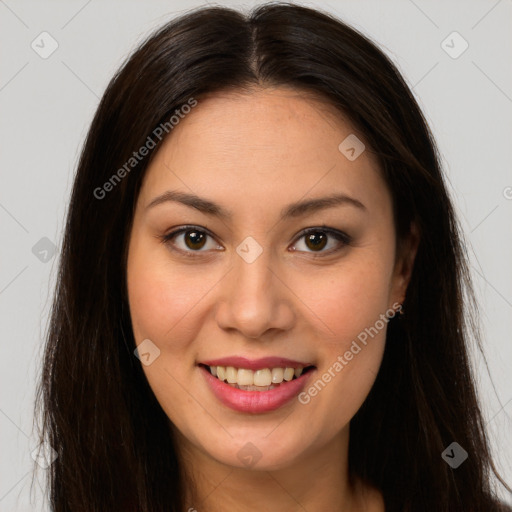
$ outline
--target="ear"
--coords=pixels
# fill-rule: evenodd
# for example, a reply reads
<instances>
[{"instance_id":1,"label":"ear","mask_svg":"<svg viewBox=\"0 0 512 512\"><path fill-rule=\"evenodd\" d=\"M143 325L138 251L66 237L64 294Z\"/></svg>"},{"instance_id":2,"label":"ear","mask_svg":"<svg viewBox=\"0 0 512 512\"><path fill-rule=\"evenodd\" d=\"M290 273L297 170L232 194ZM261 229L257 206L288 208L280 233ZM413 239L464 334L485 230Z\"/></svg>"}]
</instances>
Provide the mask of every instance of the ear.
<instances>
[{"instance_id":1,"label":"ear","mask_svg":"<svg viewBox=\"0 0 512 512\"><path fill-rule=\"evenodd\" d=\"M420 240L419 227L412 221L408 236L398 244L397 254L394 268L391 293L390 298L393 304L398 303L402 304L404 302L408 285L409 285Z\"/></svg>"}]
</instances>

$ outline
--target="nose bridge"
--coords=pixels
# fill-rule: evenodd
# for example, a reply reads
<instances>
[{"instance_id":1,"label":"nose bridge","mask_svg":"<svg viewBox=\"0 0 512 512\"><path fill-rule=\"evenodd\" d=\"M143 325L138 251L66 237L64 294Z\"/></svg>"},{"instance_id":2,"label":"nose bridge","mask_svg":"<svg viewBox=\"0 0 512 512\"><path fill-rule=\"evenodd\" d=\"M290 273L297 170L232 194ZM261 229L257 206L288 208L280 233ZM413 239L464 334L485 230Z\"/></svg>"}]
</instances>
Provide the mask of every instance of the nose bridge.
<instances>
[{"instance_id":1,"label":"nose bridge","mask_svg":"<svg viewBox=\"0 0 512 512\"><path fill-rule=\"evenodd\" d=\"M257 247L251 246L250 241L249 244L242 243L237 249L237 255L234 262L233 286L230 299L230 306L241 327L252 325L263 325L271 321L272 312L275 308L276 294L275 286L270 269L271 259L269 251L262 250L261 254ZM245 254L243 251L247 244L250 250Z\"/></svg>"},{"instance_id":2,"label":"nose bridge","mask_svg":"<svg viewBox=\"0 0 512 512\"><path fill-rule=\"evenodd\" d=\"M234 328L250 338L260 337L267 329L288 329L293 318L293 313L287 300L285 288L275 276L276 270L270 251L264 249L255 240L248 236L237 248L233 258L233 265L232 270L229 274L229 285L226 286L221 306L218 311L218 321L220 326L224 328Z\"/></svg>"}]
</instances>

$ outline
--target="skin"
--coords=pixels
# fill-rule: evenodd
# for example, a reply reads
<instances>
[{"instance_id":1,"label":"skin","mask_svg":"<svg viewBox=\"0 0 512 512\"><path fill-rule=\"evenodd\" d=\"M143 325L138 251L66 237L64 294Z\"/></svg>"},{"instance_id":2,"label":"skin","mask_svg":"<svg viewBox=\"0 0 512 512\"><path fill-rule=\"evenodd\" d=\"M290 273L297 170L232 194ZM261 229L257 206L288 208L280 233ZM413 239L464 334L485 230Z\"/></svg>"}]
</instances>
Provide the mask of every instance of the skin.
<instances>
[{"instance_id":1,"label":"skin","mask_svg":"<svg viewBox=\"0 0 512 512\"><path fill-rule=\"evenodd\" d=\"M246 91L213 95L202 100L173 130L149 166L138 199L129 245L127 277L131 317L136 344L149 338L161 351L152 364L142 367L152 389L171 422L183 466L198 486L186 488L187 505L200 511L249 510L303 511L307 510L384 511L381 493L358 480L350 485L348 477L349 424L372 387L384 353L386 327L382 328L307 405L294 400L277 410L262 414L248 414L231 410L213 397L197 364L205 360L235 355L253 359L271 355L312 362L317 368L311 382L317 381L349 348L353 340L405 297L418 242L415 230L397 255L391 196L368 149L351 162L337 149L341 141L356 131L333 108L290 88L256 88ZM335 194L341 192L361 202L365 209L345 204L280 221L280 210L292 202ZM148 208L153 199L170 190L192 193L211 200L232 212L232 219L220 219L171 200ZM324 226L350 234L352 241L346 245L329 235L326 247L314 248L301 233L305 228ZM199 250L196 240L181 234L164 244L162 236L187 224L213 233ZM254 238L264 251L249 264L235 250L248 235ZM253 467L246 467L236 455L248 441L255 445L262 457Z\"/></svg>"}]
</instances>

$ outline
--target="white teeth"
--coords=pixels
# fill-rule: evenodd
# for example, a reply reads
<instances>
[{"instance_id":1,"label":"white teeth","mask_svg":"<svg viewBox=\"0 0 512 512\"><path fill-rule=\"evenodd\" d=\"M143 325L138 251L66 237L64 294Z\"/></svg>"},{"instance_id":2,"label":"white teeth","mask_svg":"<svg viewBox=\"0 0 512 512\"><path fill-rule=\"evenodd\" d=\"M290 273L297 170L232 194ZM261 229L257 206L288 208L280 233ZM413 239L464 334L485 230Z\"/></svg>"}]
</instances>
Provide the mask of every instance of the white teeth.
<instances>
[{"instance_id":1,"label":"white teeth","mask_svg":"<svg viewBox=\"0 0 512 512\"><path fill-rule=\"evenodd\" d=\"M267 369L257 370L254 374L254 379L253 381L254 385L259 386L270 386L272 382L272 375L270 369L265 368Z\"/></svg>"},{"instance_id":2,"label":"white teeth","mask_svg":"<svg viewBox=\"0 0 512 512\"><path fill-rule=\"evenodd\" d=\"M298 378L303 372L303 368L290 368L292 367L283 368L279 367L275 368L263 368L255 371L248 369L231 367L213 366L210 369L211 374L219 379L242 389L249 390L253 390L253 388L265 389L271 389L284 381L291 381L294 377Z\"/></svg>"},{"instance_id":3,"label":"white teeth","mask_svg":"<svg viewBox=\"0 0 512 512\"><path fill-rule=\"evenodd\" d=\"M280 383L283 381L284 369L282 368L273 368L272 371L271 380L272 378L272 383Z\"/></svg>"},{"instance_id":4,"label":"white teeth","mask_svg":"<svg viewBox=\"0 0 512 512\"><path fill-rule=\"evenodd\" d=\"M222 381L226 380L226 375L225 368L221 366L216 366L218 367L210 367L210 370L215 377L214 371L213 373L212 368L216 368L215 372L218 379Z\"/></svg>"},{"instance_id":5,"label":"white teeth","mask_svg":"<svg viewBox=\"0 0 512 512\"><path fill-rule=\"evenodd\" d=\"M237 383L237 370L233 367L226 367L226 378L228 383Z\"/></svg>"},{"instance_id":6,"label":"white teeth","mask_svg":"<svg viewBox=\"0 0 512 512\"><path fill-rule=\"evenodd\" d=\"M244 386L249 386L254 385L254 373L252 370L248 369L244 369L240 368L239 370L238 368L237 378L235 382L239 385Z\"/></svg>"},{"instance_id":7,"label":"white teeth","mask_svg":"<svg viewBox=\"0 0 512 512\"><path fill-rule=\"evenodd\" d=\"M284 371L284 376L283 376L285 381L290 381L293 379L294 375L294 368L286 368Z\"/></svg>"}]
</instances>

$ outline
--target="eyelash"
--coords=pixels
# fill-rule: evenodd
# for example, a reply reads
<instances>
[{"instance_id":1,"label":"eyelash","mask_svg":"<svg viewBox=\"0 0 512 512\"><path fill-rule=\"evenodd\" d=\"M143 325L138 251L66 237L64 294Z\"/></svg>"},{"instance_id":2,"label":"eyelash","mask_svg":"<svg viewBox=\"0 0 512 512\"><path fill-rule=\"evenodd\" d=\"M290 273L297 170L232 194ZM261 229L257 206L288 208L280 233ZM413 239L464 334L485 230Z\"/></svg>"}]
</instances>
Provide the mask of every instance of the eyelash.
<instances>
[{"instance_id":1,"label":"eyelash","mask_svg":"<svg viewBox=\"0 0 512 512\"><path fill-rule=\"evenodd\" d=\"M324 226L320 226L318 227L308 228L302 231L295 239L294 245L302 238L312 233L323 233L331 236L341 243L341 245L333 249L326 251L314 252L316 251L299 251L308 253L315 257L322 257L336 253L352 242L352 237L343 232ZM172 239L188 231L196 231L215 239L215 237L208 231L193 225L188 225L180 228L169 233L159 237L164 244L168 245L171 249L179 252L189 257L195 257L196 253L206 252L208 251L199 250L195 251L176 248L172 242Z\"/></svg>"}]
</instances>

